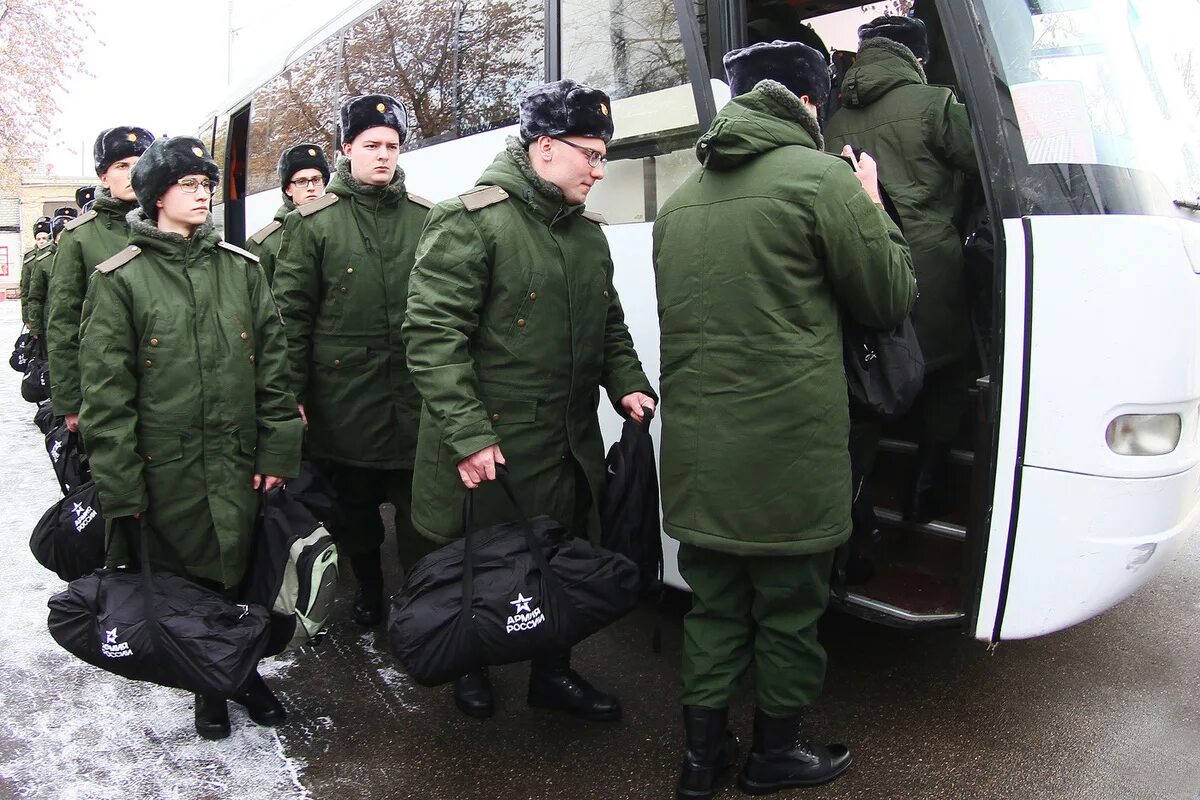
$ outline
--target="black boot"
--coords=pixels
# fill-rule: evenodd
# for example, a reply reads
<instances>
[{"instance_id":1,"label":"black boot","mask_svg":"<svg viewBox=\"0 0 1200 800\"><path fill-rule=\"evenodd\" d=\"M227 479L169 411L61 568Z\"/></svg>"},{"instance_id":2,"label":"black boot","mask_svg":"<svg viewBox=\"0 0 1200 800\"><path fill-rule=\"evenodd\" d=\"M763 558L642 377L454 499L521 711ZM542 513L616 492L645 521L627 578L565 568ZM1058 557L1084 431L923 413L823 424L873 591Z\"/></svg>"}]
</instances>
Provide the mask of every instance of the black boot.
<instances>
[{"instance_id":1,"label":"black boot","mask_svg":"<svg viewBox=\"0 0 1200 800\"><path fill-rule=\"evenodd\" d=\"M495 710L494 695L487 669L483 668L478 671L461 676L454 683L454 695L455 703L461 711L469 716L482 719L493 717Z\"/></svg>"},{"instance_id":2,"label":"black boot","mask_svg":"<svg viewBox=\"0 0 1200 800\"><path fill-rule=\"evenodd\" d=\"M226 701L223 697L195 694L195 730L200 737L207 740L217 740L227 738L230 734L231 730Z\"/></svg>"},{"instance_id":3,"label":"black boot","mask_svg":"<svg viewBox=\"0 0 1200 800\"><path fill-rule=\"evenodd\" d=\"M739 787L747 794L758 795L773 793L786 788L815 786L831 781L844 772L853 761L849 750L842 744L819 745L808 743L801 735L801 722L798 713L776 717L755 709L753 746L738 780Z\"/></svg>"},{"instance_id":4,"label":"black boot","mask_svg":"<svg viewBox=\"0 0 1200 800\"><path fill-rule=\"evenodd\" d=\"M921 443L918 455L918 471L904 513L904 519L909 522L924 523L944 517L950 509L948 489L946 483L949 468L951 447L947 444L928 444Z\"/></svg>"},{"instance_id":5,"label":"black boot","mask_svg":"<svg viewBox=\"0 0 1200 800\"><path fill-rule=\"evenodd\" d=\"M373 627L379 625L383 618L383 583L382 570L379 549L350 556L350 565L358 584L353 603L353 618L356 623L365 627Z\"/></svg>"},{"instance_id":6,"label":"black boot","mask_svg":"<svg viewBox=\"0 0 1200 800\"><path fill-rule=\"evenodd\" d=\"M252 720L257 724L269 727L275 727L283 724L286 720L286 710L272 691L265 683L261 676L256 672L243 692L232 699L246 708Z\"/></svg>"},{"instance_id":7,"label":"black boot","mask_svg":"<svg viewBox=\"0 0 1200 800\"><path fill-rule=\"evenodd\" d=\"M531 664L528 694L529 706L566 711L574 716L593 721L614 721L621 717L621 708L619 700L594 688L591 684L570 668L570 650L537 658Z\"/></svg>"},{"instance_id":8,"label":"black boot","mask_svg":"<svg viewBox=\"0 0 1200 800\"><path fill-rule=\"evenodd\" d=\"M727 727L728 710L685 706L683 712L686 748L676 793L676 800L708 800L712 797L721 774L737 760L738 740Z\"/></svg>"}]
</instances>

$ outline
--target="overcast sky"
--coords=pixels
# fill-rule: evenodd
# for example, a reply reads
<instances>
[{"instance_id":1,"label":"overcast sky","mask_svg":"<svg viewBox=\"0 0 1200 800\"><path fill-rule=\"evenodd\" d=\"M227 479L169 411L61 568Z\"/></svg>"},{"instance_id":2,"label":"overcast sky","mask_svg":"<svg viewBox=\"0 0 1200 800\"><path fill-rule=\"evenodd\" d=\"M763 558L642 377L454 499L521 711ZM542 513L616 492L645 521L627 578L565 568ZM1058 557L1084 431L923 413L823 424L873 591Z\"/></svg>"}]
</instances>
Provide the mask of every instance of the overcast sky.
<instances>
[{"instance_id":1,"label":"overcast sky","mask_svg":"<svg viewBox=\"0 0 1200 800\"><path fill-rule=\"evenodd\" d=\"M204 116L229 100L231 93L260 79L268 69L277 72L288 52L301 40L352 6L370 6L370 0L232 0L233 29L232 68L234 89L226 86L230 0L202 3L165 0L136 5L84 0L93 13L94 31L80 56L93 76L73 80L59 101L60 113L56 123L62 144L53 147L47 157L55 174L66 176L93 176L91 149L96 135L106 127L132 124L148 128L156 135L192 135Z\"/></svg>"}]
</instances>

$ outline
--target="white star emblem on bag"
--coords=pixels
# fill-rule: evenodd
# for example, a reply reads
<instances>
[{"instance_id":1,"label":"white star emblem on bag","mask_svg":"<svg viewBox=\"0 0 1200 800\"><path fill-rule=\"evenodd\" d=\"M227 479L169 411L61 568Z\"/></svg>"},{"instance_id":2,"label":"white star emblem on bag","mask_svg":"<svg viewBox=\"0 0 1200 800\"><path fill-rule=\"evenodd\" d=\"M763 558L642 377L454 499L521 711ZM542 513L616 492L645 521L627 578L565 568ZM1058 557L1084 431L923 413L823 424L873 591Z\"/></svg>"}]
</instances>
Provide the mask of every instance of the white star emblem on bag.
<instances>
[{"instance_id":1,"label":"white star emblem on bag","mask_svg":"<svg viewBox=\"0 0 1200 800\"><path fill-rule=\"evenodd\" d=\"M520 613L523 611L527 613L531 613L530 603L533 602L533 598L526 598L523 594L519 592L517 599L509 602L515 606L515 613Z\"/></svg>"}]
</instances>

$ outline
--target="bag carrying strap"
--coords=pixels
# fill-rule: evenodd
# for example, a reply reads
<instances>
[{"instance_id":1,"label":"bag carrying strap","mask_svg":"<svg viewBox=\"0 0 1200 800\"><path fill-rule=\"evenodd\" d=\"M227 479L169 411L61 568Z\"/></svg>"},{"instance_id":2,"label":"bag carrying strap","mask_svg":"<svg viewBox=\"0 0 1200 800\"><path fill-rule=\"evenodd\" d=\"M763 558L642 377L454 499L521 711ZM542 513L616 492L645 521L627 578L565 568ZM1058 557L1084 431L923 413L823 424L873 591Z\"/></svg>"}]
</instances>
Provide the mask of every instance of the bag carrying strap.
<instances>
[{"instance_id":1,"label":"bag carrying strap","mask_svg":"<svg viewBox=\"0 0 1200 800\"><path fill-rule=\"evenodd\" d=\"M526 539L528 549L536 565L552 588L561 594L564 590L558 577L551 569L543 551L537 540L531 523L515 494L507 468L501 464L496 464L497 480L511 502L518 515L518 522ZM463 591L461 613L465 621L469 620L472 614L472 601L474 594L474 573L475 563L474 551L474 495L476 490L468 490L463 504L464 560L462 584Z\"/></svg>"}]
</instances>

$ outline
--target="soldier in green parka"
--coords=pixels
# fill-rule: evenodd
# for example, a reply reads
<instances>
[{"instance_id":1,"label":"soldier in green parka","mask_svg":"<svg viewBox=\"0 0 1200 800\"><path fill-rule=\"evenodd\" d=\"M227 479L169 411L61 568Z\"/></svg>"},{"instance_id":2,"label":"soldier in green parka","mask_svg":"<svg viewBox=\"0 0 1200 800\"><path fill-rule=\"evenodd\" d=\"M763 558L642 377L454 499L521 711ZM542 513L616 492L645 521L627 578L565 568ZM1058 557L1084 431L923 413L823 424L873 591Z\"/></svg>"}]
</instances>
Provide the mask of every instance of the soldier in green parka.
<instances>
[{"instance_id":1,"label":"soldier in green parka","mask_svg":"<svg viewBox=\"0 0 1200 800\"><path fill-rule=\"evenodd\" d=\"M109 531L108 563L113 566L136 561L140 535L152 536L147 544L155 567L168 568L230 595L242 583L247 567L260 489L266 491L299 472L302 425L287 377L286 346L282 325L265 278L252 255L221 240L214 230L208 208L220 171L201 142L189 136L155 140L131 173L139 207L130 213L130 245L96 267L86 296L81 339L84 436ZM257 672L244 693L235 698L260 725L280 725L287 714ZM230 724L224 698L196 695L195 726L200 737L214 739L229 736Z\"/></svg>"},{"instance_id":2,"label":"soldier in green parka","mask_svg":"<svg viewBox=\"0 0 1200 800\"><path fill-rule=\"evenodd\" d=\"M407 129L405 108L387 95L367 95L348 99L341 108L342 152L327 194L287 215L273 285L286 325L293 386L307 421L307 452L336 489L343 514L328 526L358 580L353 619L363 626L379 625L383 615L383 582L380 549L385 533L379 505L393 503L400 558L406 568L432 548L413 530L410 510L413 464L420 400L407 369L401 330L415 253L431 202L408 192L396 159Z\"/></svg>"},{"instance_id":3,"label":"soldier in green parka","mask_svg":"<svg viewBox=\"0 0 1200 800\"><path fill-rule=\"evenodd\" d=\"M289 148L281 154L278 166L283 202L276 212L271 222L247 238L246 249L258 257L269 282L273 280L275 266L283 236L283 223L289 213L323 196L330 176L329 166L321 147L311 143L302 143Z\"/></svg>"},{"instance_id":4,"label":"soldier in green parka","mask_svg":"<svg viewBox=\"0 0 1200 800\"><path fill-rule=\"evenodd\" d=\"M665 531L680 542L678 565L694 596L684 624L683 696L686 749L677 797L711 798L719 773L735 759L735 738L727 729L727 711L740 677L754 663L757 704L752 748L738 782L755 795L832 780L850 765L851 755L843 745L811 745L801 735L801 712L815 701L823 684L826 657L817 637L817 623L827 604L834 550L850 537L851 478L847 444L849 421L840 319L844 313L866 326L890 330L903 320L917 294L908 249L900 232L881 209L873 162L865 155L855 163L824 153L816 113L830 92L827 56L800 43L776 41L731 52L724 59L733 98L696 145L700 168L665 202L654 225L653 249L660 317L663 409L660 470Z\"/></svg>"},{"instance_id":5,"label":"soldier in green parka","mask_svg":"<svg viewBox=\"0 0 1200 800\"><path fill-rule=\"evenodd\" d=\"M22 272L19 287L21 321L28 326L28 299L30 283L35 270L34 263L38 257L45 254L45 250L52 247L52 218L44 216L37 219L34 224L35 242L35 247L24 255L22 263Z\"/></svg>"},{"instance_id":6,"label":"soldier in green parka","mask_svg":"<svg viewBox=\"0 0 1200 800\"><path fill-rule=\"evenodd\" d=\"M474 190L439 204L430 215L412 276L405 333L409 366L424 401L414 476L413 513L416 528L440 544L461 536L463 493L495 479L496 464L506 464L526 513L550 515L581 537L598 532L597 506L606 472L597 409L602 386L618 411L641 421L644 407L654 407L654 394L636 354L613 283L613 264L599 216L585 211L584 202L593 184L604 177L605 152L613 131L609 99L602 91L565 80L531 89L520 98L520 140L513 138L482 175ZM560 709L591 720L616 720L622 713L618 699L597 690L570 667L569 652L548 654L532 663L528 699L531 705ZM486 671L459 678L454 687L455 703L467 714L484 718L495 712L492 690ZM474 514L479 527L513 519L516 512L495 483L478 488Z\"/></svg>"},{"instance_id":7,"label":"soldier in green parka","mask_svg":"<svg viewBox=\"0 0 1200 800\"><path fill-rule=\"evenodd\" d=\"M49 288L49 310L46 327L54 413L64 417L69 430L77 431L82 397L80 384L79 335L82 309L89 278L96 266L117 253L128 243L129 227L126 217L137 205L131 181L132 168L155 138L147 129L137 127L119 126L101 131L93 147L95 170L102 186L92 201L92 208L66 225L58 246Z\"/></svg>"},{"instance_id":8,"label":"soldier in green parka","mask_svg":"<svg viewBox=\"0 0 1200 800\"><path fill-rule=\"evenodd\" d=\"M927 85L922 62L930 56L924 23L914 18L890 16L877 18L860 29L861 48L841 87L841 106L826 128L827 145L832 152L849 145L872 153L877 161L880 181L894 202L910 246L920 294L912 319L926 362L925 385L913 409L921 421L919 467L904 510L909 520L928 521L947 509L942 489L952 443L966 411L973 359L962 237L955 223L963 212L968 178L977 178L978 170L966 108L956 101L952 89ZM869 470L877 427L868 424L861 435L865 466Z\"/></svg>"},{"instance_id":9,"label":"soldier in green parka","mask_svg":"<svg viewBox=\"0 0 1200 800\"><path fill-rule=\"evenodd\" d=\"M31 334L38 343L39 349L44 358L47 353L45 333L49 308L49 286L60 241L65 227L79 214L74 207L63 207L55 209L51 224L52 244L34 259L32 272L29 279L26 305L28 326Z\"/></svg>"}]
</instances>

